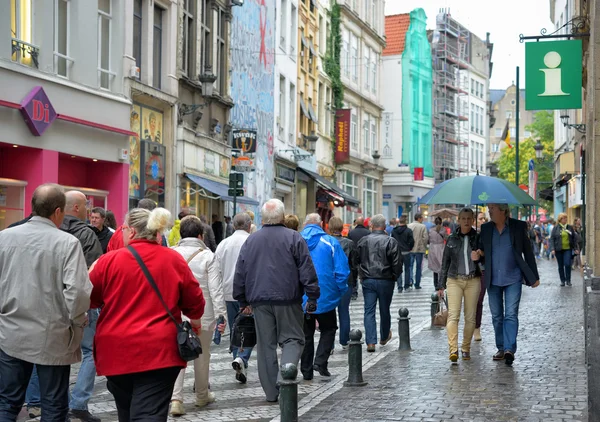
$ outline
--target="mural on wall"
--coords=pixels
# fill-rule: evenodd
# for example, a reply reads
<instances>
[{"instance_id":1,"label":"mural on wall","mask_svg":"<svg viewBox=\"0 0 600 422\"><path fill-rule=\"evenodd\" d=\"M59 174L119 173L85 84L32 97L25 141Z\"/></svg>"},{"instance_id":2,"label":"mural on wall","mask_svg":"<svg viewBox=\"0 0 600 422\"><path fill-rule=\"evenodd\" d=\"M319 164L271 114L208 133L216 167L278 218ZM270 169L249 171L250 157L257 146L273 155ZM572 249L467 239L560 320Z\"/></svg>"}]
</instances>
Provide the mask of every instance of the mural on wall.
<instances>
[{"instance_id":1,"label":"mural on wall","mask_svg":"<svg viewBox=\"0 0 600 422\"><path fill-rule=\"evenodd\" d=\"M144 141L154 142L162 144L163 118L163 113L159 111L145 107L141 107L142 109L142 113L141 117L142 121L142 132L141 134Z\"/></svg>"},{"instance_id":2,"label":"mural on wall","mask_svg":"<svg viewBox=\"0 0 600 422\"><path fill-rule=\"evenodd\" d=\"M255 156L256 172L246 173L246 196L257 200L261 205L272 196L272 182L274 178L274 137L273 133L274 111L274 61L275 39L274 31L275 13L275 0L247 0L242 8L233 8L233 18L231 28L231 95L235 104L231 112L231 123L234 128L257 129L257 150ZM255 212L258 220L258 208Z\"/></svg>"},{"instance_id":3,"label":"mural on wall","mask_svg":"<svg viewBox=\"0 0 600 422\"><path fill-rule=\"evenodd\" d=\"M130 136L129 161L129 196L131 197L140 198L140 141L139 136L141 130L141 110L140 106L134 104L132 107L130 117L130 130L139 135L137 136Z\"/></svg>"}]
</instances>

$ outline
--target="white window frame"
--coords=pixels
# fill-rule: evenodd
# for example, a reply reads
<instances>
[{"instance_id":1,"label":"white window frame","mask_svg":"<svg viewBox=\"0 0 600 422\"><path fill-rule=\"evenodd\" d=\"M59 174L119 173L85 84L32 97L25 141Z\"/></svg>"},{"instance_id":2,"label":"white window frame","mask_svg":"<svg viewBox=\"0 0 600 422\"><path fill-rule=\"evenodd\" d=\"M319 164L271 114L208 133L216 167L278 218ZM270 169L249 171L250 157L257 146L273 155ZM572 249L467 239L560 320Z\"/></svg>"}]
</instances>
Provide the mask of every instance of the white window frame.
<instances>
[{"instance_id":1,"label":"white window frame","mask_svg":"<svg viewBox=\"0 0 600 422\"><path fill-rule=\"evenodd\" d=\"M374 49L371 52L372 63L371 66L372 66L371 70L372 74L371 91L373 94L377 94L377 79L378 81L377 74L378 68L377 64L379 60L379 54L375 53Z\"/></svg>"},{"instance_id":2,"label":"white window frame","mask_svg":"<svg viewBox=\"0 0 600 422\"><path fill-rule=\"evenodd\" d=\"M364 64L364 72L365 70L364 79L364 86L367 92L370 91L370 78L371 70L370 72L371 58L371 49L365 45L363 46L364 52L363 56Z\"/></svg>"},{"instance_id":3,"label":"white window frame","mask_svg":"<svg viewBox=\"0 0 600 422\"><path fill-rule=\"evenodd\" d=\"M286 102L287 104L286 93L287 81L284 75L280 74L279 77L279 107L278 138L282 141L284 140L284 136L286 132Z\"/></svg>"},{"instance_id":4,"label":"white window frame","mask_svg":"<svg viewBox=\"0 0 600 422\"><path fill-rule=\"evenodd\" d=\"M224 97L227 91L227 77L226 73L228 70L226 65L227 61L226 37L228 32L226 15L224 10L218 7L215 12L216 14L216 20L213 16L214 34L214 55L215 59L213 65L213 71L217 78L214 87L215 92Z\"/></svg>"},{"instance_id":5,"label":"white window frame","mask_svg":"<svg viewBox=\"0 0 600 422\"><path fill-rule=\"evenodd\" d=\"M356 108L352 107L351 112L351 125L350 130L351 146L351 150L358 152L359 148L358 133L358 114Z\"/></svg>"},{"instance_id":6,"label":"white window frame","mask_svg":"<svg viewBox=\"0 0 600 422\"><path fill-rule=\"evenodd\" d=\"M340 173L342 178L341 185L342 189L347 193L352 196L356 198L358 197L358 179L357 174L348 171L344 171ZM357 214L344 208L343 211L343 221L348 224L353 222ZM351 175L351 180L349 184L348 182L347 175Z\"/></svg>"},{"instance_id":7,"label":"white window frame","mask_svg":"<svg viewBox=\"0 0 600 422\"><path fill-rule=\"evenodd\" d=\"M367 176L363 176L364 185L363 188L363 215L372 216L376 214L377 189L377 179ZM368 209L368 205L367 196L372 196L371 203L371 209ZM368 183L370 180L372 183L372 187L368 189Z\"/></svg>"},{"instance_id":8,"label":"white window frame","mask_svg":"<svg viewBox=\"0 0 600 422\"><path fill-rule=\"evenodd\" d=\"M362 125L363 133L363 149L365 153L370 154L371 150L370 145L371 144L370 139L370 118L371 118L369 114L365 112L363 112L363 127Z\"/></svg>"},{"instance_id":9,"label":"white window frame","mask_svg":"<svg viewBox=\"0 0 600 422\"><path fill-rule=\"evenodd\" d=\"M202 11L197 13L200 26L200 49L199 53L200 57L200 68L197 73L202 74L204 73L207 62L211 63L206 57L206 44L211 42L212 29L210 25L210 21L212 14L212 9L209 0L200 0L199 4L200 3Z\"/></svg>"},{"instance_id":10,"label":"white window frame","mask_svg":"<svg viewBox=\"0 0 600 422\"><path fill-rule=\"evenodd\" d=\"M350 40L351 56L352 80L356 83L358 83L359 63L359 40L357 36L350 32Z\"/></svg>"},{"instance_id":11,"label":"white window frame","mask_svg":"<svg viewBox=\"0 0 600 422\"><path fill-rule=\"evenodd\" d=\"M280 15L280 31L279 48L286 52L287 48L286 40L287 24L287 10L288 0L281 0L280 7L281 10Z\"/></svg>"},{"instance_id":12,"label":"white window frame","mask_svg":"<svg viewBox=\"0 0 600 422\"><path fill-rule=\"evenodd\" d=\"M290 145L295 145L295 135L294 135L296 123L296 88L294 84L290 82L289 87L290 91L289 92L289 130L288 141Z\"/></svg>"},{"instance_id":13,"label":"white window frame","mask_svg":"<svg viewBox=\"0 0 600 422\"><path fill-rule=\"evenodd\" d=\"M195 18L194 14L195 10L196 0L188 0L188 9L185 8L185 2L183 7L183 38L182 42L183 44L182 49L183 53L181 69L183 74L189 77L193 77L194 73L193 72L195 57L193 46L195 42ZM192 30L190 34L190 27L189 23L191 23Z\"/></svg>"},{"instance_id":14,"label":"white window frame","mask_svg":"<svg viewBox=\"0 0 600 422\"><path fill-rule=\"evenodd\" d=\"M371 115L371 150L374 152L379 150L377 143L377 123L378 123L375 117Z\"/></svg>"},{"instance_id":15,"label":"white window frame","mask_svg":"<svg viewBox=\"0 0 600 422\"><path fill-rule=\"evenodd\" d=\"M113 80L116 76L115 72L111 71L112 64L111 55L112 28L113 8L114 10L113 0L109 0L110 13L107 13L98 9L97 27L98 43L98 64L97 68L98 76L98 84L101 90L111 90ZM108 22L108 69L103 69L101 65L102 55L102 20L107 18ZM103 75L107 75L108 87L102 87L102 79Z\"/></svg>"},{"instance_id":16,"label":"white window frame","mask_svg":"<svg viewBox=\"0 0 600 422\"><path fill-rule=\"evenodd\" d=\"M342 65L343 73L346 77L350 78L350 31L344 28L342 35L343 40L342 41Z\"/></svg>"},{"instance_id":17,"label":"white window frame","mask_svg":"<svg viewBox=\"0 0 600 422\"><path fill-rule=\"evenodd\" d=\"M71 67L74 63L74 59L69 56L70 46L70 24L71 14L70 7L71 5L70 0L54 0L54 49L53 53L54 65L54 73L59 77L70 79L70 73ZM58 52L58 48L59 38L57 29L59 28L59 23L58 19L59 13L59 5L61 2L66 4L66 47L65 45L66 54L62 54ZM59 60L65 60L66 75L59 74Z\"/></svg>"},{"instance_id":18,"label":"white window frame","mask_svg":"<svg viewBox=\"0 0 600 422\"><path fill-rule=\"evenodd\" d=\"M297 26L297 17L298 13L296 5L295 6L292 2L291 7L291 28L290 45L290 49L289 56L296 62L297 39L298 39L297 34L298 29Z\"/></svg>"}]
</instances>

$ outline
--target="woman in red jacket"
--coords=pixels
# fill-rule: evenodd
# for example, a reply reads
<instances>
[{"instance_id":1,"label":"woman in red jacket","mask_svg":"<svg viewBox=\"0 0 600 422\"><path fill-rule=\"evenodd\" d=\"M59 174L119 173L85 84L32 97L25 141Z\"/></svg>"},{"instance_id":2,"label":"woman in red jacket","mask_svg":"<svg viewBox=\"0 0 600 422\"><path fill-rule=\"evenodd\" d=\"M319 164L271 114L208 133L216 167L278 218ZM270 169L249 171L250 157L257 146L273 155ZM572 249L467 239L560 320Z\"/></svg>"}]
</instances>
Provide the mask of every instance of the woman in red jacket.
<instances>
[{"instance_id":1,"label":"woman in red jacket","mask_svg":"<svg viewBox=\"0 0 600 422\"><path fill-rule=\"evenodd\" d=\"M180 358L176 341L177 329L131 252L126 247L103 255L91 268L90 278L94 287L91 296L92 308L102 308L97 324L94 345L94 356L98 375L106 376L108 389L114 396L120 422L141 421L167 421L168 409L176 378L186 363ZM179 253L160 245L161 236L171 217L169 212L161 207L151 211L137 208L130 211L122 228L124 243L133 247L142 258L154 280L165 302L180 324L182 312L189 317L195 330L200 331L200 319L204 311L205 301L199 285L185 261Z\"/></svg>"}]
</instances>

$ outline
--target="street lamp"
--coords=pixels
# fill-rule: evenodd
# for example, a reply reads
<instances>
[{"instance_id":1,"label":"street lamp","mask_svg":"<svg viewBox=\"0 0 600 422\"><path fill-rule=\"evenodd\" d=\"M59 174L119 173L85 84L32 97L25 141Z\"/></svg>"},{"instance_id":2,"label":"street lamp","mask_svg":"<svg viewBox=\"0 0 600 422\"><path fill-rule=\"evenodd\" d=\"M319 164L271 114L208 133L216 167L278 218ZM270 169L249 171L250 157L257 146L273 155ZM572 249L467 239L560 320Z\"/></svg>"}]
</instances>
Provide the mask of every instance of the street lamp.
<instances>
[{"instance_id":1,"label":"street lamp","mask_svg":"<svg viewBox=\"0 0 600 422\"><path fill-rule=\"evenodd\" d=\"M585 134L586 130L586 125L584 124L569 124L569 115L562 115L560 116L561 122L562 122L564 127L577 129L576 130L579 132Z\"/></svg>"},{"instance_id":2,"label":"street lamp","mask_svg":"<svg viewBox=\"0 0 600 422\"><path fill-rule=\"evenodd\" d=\"M543 150L544 148L542 144L540 139L538 139L537 142L533 147L535 151L536 159L539 161L537 162L542 162L543 160Z\"/></svg>"},{"instance_id":3,"label":"street lamp","mask_svg":"<svg viewBox=\"0 0 600 422\"><path fill-rule=\"evenodd\" d=\"M317 136L313 130L310 135L304 135L304 139L306 142L307 147L307 151L313 154L315 154L314 153L316 149L316 145L319 138L318 135Z\"/></svg>"},{"instance_id":4,"label":"street lamp","mask_svg":"<svg viewBox=\"0 0 600 422\"><path fill-rule=\"evenodd\" d=\"M488 164L489 173L491 177L498 177L499 171L496 163L493 163L493 162Z\"/></svg>"}]
</instances>

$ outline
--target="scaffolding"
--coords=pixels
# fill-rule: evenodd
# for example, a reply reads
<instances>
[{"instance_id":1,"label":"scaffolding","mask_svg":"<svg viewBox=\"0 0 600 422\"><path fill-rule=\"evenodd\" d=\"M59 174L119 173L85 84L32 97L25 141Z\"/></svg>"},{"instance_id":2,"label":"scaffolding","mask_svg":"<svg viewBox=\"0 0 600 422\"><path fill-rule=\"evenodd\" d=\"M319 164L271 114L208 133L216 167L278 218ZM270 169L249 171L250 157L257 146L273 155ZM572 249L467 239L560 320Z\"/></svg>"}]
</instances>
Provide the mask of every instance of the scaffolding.
<instances>
[{"instance_id":1,"label":"scaffolding","mask_svg":"<svg viewBox=\"0 0 600 422\"><path fill-rule=\"evenodd\" d=\"M447 11L441 11L436 18L436 28L433 33L432 46L432 56L434 67L433 114L433 141L434 145L433 154L436 184L468 173L468 118L469 114L468 105L470 46L470 32L464 27L454 20Z\"/></svg>"}]
</instances>

